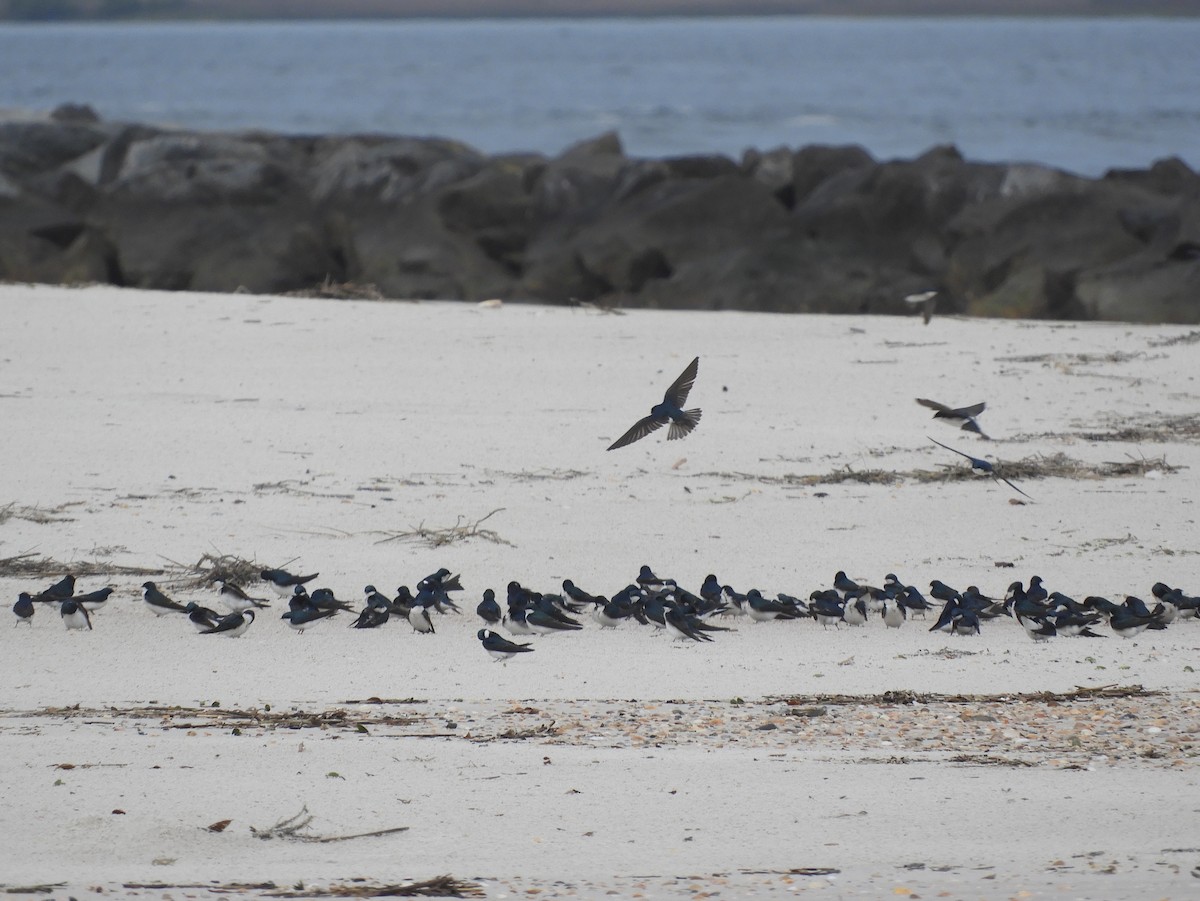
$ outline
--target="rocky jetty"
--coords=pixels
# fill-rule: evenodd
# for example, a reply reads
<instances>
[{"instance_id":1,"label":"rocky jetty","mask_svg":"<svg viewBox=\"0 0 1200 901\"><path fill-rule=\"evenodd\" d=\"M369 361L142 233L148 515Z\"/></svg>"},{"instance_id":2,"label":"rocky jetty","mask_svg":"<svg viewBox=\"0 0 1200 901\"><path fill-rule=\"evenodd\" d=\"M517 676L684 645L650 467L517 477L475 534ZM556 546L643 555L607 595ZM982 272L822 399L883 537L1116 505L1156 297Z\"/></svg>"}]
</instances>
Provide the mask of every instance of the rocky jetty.
<instances>
[{"instance_id":1,"label":"rocky jetty","mask_svg":"<svg viewBox=\"0 0 1200 901\"><path fill-rule=\"evenodd\" d=\"M1031 163L970 163L953 147L937 147L912 160L878 161L859 146L747 150L739 161L715 154L649 160L627 156L616 133L600 135L552 157L532 153L488 156L453 140L375 135L299 136L252 132L204 133L100 120L88 107L66 106L43 118L0 121L0 279L21 282L102 283L154 289L283 293L333 284L373 285L382 296L398 298L502 299L676 309L725 309L788 312L907 313L904 295L937 288L939 311L995 316L1200 323L1200 177L1179 159L1165 159L1144 170L1114 170L1095 180Z\"/></svg>"}]
</instances>

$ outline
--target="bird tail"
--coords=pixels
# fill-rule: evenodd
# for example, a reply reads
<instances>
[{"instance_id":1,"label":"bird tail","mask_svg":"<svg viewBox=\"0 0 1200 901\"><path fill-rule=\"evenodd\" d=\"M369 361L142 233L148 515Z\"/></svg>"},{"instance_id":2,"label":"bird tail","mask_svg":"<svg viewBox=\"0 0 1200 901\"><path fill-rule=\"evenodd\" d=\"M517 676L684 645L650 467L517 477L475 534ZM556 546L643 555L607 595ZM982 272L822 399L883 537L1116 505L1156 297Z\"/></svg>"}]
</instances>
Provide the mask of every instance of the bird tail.
<instances>
[{"instance_id":1,"label":"bird tail","mask_svg":"<svg viewBox=\"0 0 1200 901\"><path fill-rule=\"evenodd\" d=\"M702 413L700 408L684 411L682 416L677 420L673 420L670 427L668 435L668 440L674 440L684 437L693 431L700 421Z\"/></svg>"}]
</instances>

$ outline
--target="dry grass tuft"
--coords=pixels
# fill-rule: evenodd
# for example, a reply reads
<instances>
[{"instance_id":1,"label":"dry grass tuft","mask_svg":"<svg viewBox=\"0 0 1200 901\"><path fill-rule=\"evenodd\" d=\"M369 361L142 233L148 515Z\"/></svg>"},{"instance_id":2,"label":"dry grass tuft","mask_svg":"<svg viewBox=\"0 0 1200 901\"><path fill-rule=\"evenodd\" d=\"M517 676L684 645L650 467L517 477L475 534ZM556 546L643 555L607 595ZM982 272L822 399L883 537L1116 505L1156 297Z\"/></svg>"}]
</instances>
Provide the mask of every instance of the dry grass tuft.
<instances>
[{"instance_id":1,"label":"dry grass tuft","mask_svg":"<svg viewBox=\"0 0 1200 901\"><path fill-rule=\"evenodd\" d=\"M373 283L361 284L350 282L335 282L327 276L323 282L310 288L287 292L285 296L309 298L363 300L370 300L379 301L387 299Z\"/></svg>"},{"instance_id":2,"label":"dry grass tuft","mask_svg":"<svg viewBox=\"0 0 1200 901\"><path fill-rule=\"evenodd\" d=\"M395 541L412 541L423 542L434 549L477 538L493 543L511 546L515 546L493 530L480 527L483 523L497 513L502 512L504 508L497 508L479 519L472 521L464 521L464 517L459 516L453 526L437 528L426 527L423 523L411 529L392 532L378 532L386 536L375 543L379 544Z\"/></svg>"},{"instance_id":3,"label":"dry grass tuft","mask_svg":"<svg viewBox=\"0 0 1200 901\"><path fill-rule=\"evenodd\" d=\"M117 565L110 562L88 561L75 561L69 564L31 552L0 559L0 576L20 578L38 577L43 578L55 577L60 578L69 573L78 577L103 575L108 576L112 575L157 576L163 575L165 571L160 568L149 568Z\"/></svg>"}]
</instances>

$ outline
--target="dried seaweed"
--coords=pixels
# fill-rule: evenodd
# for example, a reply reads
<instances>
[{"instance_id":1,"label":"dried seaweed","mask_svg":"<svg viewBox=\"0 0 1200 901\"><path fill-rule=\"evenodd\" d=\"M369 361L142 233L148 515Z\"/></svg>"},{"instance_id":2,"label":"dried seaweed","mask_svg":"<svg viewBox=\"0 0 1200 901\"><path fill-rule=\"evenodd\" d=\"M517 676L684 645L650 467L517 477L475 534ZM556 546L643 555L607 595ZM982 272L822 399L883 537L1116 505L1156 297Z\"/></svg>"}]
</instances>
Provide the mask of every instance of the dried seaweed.
<instances>
[{"instance_id":1,"label":"dried seaweed","mask_svg":"<svg viewBox=\"0 0 1200 901\"><path fill-rule=\"evenodd\" d=\"M464 517L459 516L453 526L436 528L426 527L423 523L410 529L392 532L382 531L375 533L386 536L374 543L381 544L396 541L415 541L422 542L433 548L438 548L475 538L479 538L492 543L510 546L515 546L493 530L481 528L482 524L497 513L501 512L506 508L497 508L479 519L472 521L464 521Z\"/></svg>"},{"instance_id":2,"label":"dried seaweed","mask_svg":"<svg viewBox=\"0 0 1200 901\"><path fill-rule=\"evenodd\" d=\"M324 281L313 287L287 292L284 296L308 298L366 300L378 301L387 299L375 284L371 283L361 284L353 282L336 282L327 277Z\"/></svg>"},{"instance_id":3,"label":"dried seaweed","mask_svg":"<svg viewBox=\"0 0 1200 901\"><path fill-rule=\"evenodd\" d=\"M65 511L72 507L81 505L83 501L74 501L61 504L55 507L45 508L39 506L17 505L14 501L0 507L0 525L11 519L16 519L39 524L45 524L75 521L73 517L65 516Z\"/></svg>"},{"instance_id":4,"label":"dried seaweed","mask_svg":"<svg viewBox=\"0 0 1200 901\"><path fill-rule=\"evenodd\" d=\"M197 562L189 567L176 564L190 576L189 583L191 587L210 587L220 580L242 587L258 580L263 567L255 560L248 560L235 555L205 552Z\"/></svg>"},{"instance_id":5,"label":"dried seaweed","mask_svg":"<svg viewBox=\"0 0 1200 901\"><path fill-rule=\"evenodd\" d=\"M418 882L401 884L374 885L370 884L335 884L323 888L307 887L291 891L276 891L267 893L267 897L286 898L336 897L343 898L400 897L430 897L483 898L487 895L479 884L446 875Z\"/></svg>"},{"instance_id":6,"label":"dried seaweed","mask_svg":"<svg viewBox=\"0 0 1200 901\"><path fill-rule=\"evenodd\" d=\"M1186 442L1200 440L1200 414L1184 414L1172 416L1158 416L1134 420L1105 429L1098 429L1072 433L1077 437L1088 441L1105 442L1152 443Z\"/></svg>"},{"instance_id":7,"label":"dried seaweed","mask_svg":"<svg viewBox=\"0 0 1200 901\"><path fill-rule=\"evenodd\" d=\"M159 576L164 574L165 569L117 565L110 562L88 561L76 561L65 563L31 552L26 552L17 555L0 559L0 576L20 578L33 577L60 577L69 573L78 577L86 576L109 575Z\"/></svg>"},{"instance_id":8,"label":"dried seaweed","mask_svg":"<svg viewBox=\"0 0 1200 901\"><path fill-rule=\"evenodd\" d=\"M770 697L765 703L783 703L789 706L838 705L881 705L946 703L951 704L1007 704L1017 702L1035 702L1042 703L1138 697L1161 697L1165 692L1145 689L1140 683L1126 686L1110 685L1090 687L1078 686L1073 691L1061 692L1048 691L1004 694L952 694L924 693L906 690L885 692L872 695L824 694Z\"/></svg>"}]
</instances>

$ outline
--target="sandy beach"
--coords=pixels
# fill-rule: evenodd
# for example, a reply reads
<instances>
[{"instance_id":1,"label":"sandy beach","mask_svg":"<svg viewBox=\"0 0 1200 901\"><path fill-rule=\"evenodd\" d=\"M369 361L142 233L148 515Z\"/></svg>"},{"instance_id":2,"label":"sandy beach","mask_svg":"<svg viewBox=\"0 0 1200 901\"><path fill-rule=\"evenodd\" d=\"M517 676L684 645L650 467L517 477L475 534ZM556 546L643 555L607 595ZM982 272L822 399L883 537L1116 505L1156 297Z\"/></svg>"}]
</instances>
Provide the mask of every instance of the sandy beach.
<instances>
[{"instance_id":1,"label":"sandy beach","mask_svg":"<svg viewBox=\"0 0 1200 901\"><path fill-rule=\"evenodd\" d=\"M1200 594L1195 501L1200 474L1199 333L1189 327L985 320L598 311L587 308L349 301L0 285L0 590L8 603L75 572L78 592L117 588L87 632L67 632L53 605L39 605L31 625L0 625L0 769L5 787L0 887L51 897L331 897L451 874L462 893L488 897L712 897L1191 898L1200 886L1200 621L1177 621L1162 632L1033 642L1010 618L985 623L977 638L928 632L930 620L826 630L811 620L757 624L731 617L713 642L683 644L635 623L531 640L536 651L500 666L480 649L474 608L486 587L502 595L509 580L549 593L569 577L592 594L615 594L645 565L695 591L709 572L738 589L802 596L829 586L836 571L878 586L889 571L926 591L932 578L994 596L1035 574L1070 597L1146 598L1155 581ZM406 622L355 631L345 613L299 636L286 626L277 598L240 640L198 635L183 616L154 617L140 597L147 578L178 599L222 607L202 564L222 557L306 573L358 608L368 583L390 594L443 566L462 575L461 615L436 616L436 635L415 635ZM685 440L667 442L665 428L626 448L605 452L696 355L701 367L688 404L703 408L702 424ZM986 441L933 420L917 396L958 406L986 400ZM929 438L1006 466L1027 498L989 477L963 478L967 463ZM260 835L304 810L313 818L301 839Z\"/></svg>"}]
</instances>

